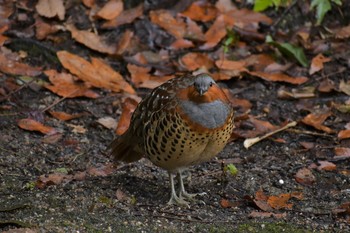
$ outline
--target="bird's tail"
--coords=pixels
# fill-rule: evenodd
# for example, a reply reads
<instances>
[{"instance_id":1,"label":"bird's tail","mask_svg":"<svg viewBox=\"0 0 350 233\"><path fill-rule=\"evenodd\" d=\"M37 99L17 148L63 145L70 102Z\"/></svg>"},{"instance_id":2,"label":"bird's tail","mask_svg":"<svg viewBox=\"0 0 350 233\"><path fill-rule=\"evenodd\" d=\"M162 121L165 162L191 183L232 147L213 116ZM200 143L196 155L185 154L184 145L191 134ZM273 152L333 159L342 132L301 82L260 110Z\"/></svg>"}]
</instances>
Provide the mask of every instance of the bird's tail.
<instances>
[{"instance_id":1,"label":"bird's tail","mask_svg":"<svg viewBox=\"0 0 350 233\"><path fill-rule=\"evenodd\" d=\"M108 149L113 157L115 162L121 161L129 163L132 162L136 161L142 158L143 154L137 151L137 146L135 146L135 142L131 139L129 138L127 134L123 134L114 140L108 147Z\"/></svg>"}]
</instances>

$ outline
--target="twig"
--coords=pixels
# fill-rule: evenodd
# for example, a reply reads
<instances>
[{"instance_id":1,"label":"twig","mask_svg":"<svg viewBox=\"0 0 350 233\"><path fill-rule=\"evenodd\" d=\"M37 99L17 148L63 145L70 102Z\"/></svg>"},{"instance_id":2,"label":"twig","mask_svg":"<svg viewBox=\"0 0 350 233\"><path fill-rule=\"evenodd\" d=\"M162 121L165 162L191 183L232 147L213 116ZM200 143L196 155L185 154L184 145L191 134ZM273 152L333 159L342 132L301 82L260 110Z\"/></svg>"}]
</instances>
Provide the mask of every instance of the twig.
<instances>
[{"instance_id":1,"label":"twig","mask_svg":"<svg viewBox=\"0 0 350 233\"><path fill-rule=\"evenodd\" d=\"M289 129L286 131L295 133L299 134L303 134L317 136L328 137L333 138L333 136L331 135L320 133L315 132L311 131L302 130L294 129Z\"/></svg>"},{"instance_id":2,"label":"twig","mask_svg":"<svg viewBox=\"0 0 350 233\"><path fill-rule=\"evenodd\" d=\"M69 94L70 95L65 96L58 100L53 103L45 108L46 109L41 110L42 114L43 113L50 109L59 103L68 98L80 90L78 89L74 91Z\"/></svg>"},{"instance_id":3,"label":"twig","mask_svg":"<svg viewBox=\"0 0 350 233\"><path fill-rule=\"evenodd\" d=\"M268 133L260 137L246 139L244 142L244 147L247 149L253 145L270 136L284 130L288 128L293 127L297 125L297 122L295 121L293 121L281 128L274 131Z\"/></svg>"}]
</instances>

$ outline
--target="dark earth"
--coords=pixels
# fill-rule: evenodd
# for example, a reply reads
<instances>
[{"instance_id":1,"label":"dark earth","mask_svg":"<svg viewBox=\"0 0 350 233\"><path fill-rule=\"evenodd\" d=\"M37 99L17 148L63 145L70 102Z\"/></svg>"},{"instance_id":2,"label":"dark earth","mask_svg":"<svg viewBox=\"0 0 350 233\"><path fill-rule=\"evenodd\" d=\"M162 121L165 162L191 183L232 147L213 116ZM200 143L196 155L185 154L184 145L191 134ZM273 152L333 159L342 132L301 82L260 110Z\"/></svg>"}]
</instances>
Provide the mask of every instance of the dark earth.
<instances>
[{"instance_id":1,"label":"dark earth","mask_svg":"<svg viewBox=\"0 0 350 233\"><path fill-rule=\"evenodd\" d=\"M287 84L270 82L248 76L241 79L233 79L219 84L231 89L236 97L249 100L253 105L251 114L279 126L286 121L298 121L298 126L279 133L260 142L248 149L243 148L243 138L233 139L218 157L209 162L189 168L191 174L185 179L188 191L192 193L207 192L189 207L167 206L170 195L169 183L167 173L145 159L131 164L119 164L115 166L114 172L100 175L89 175L79 180L68 180L56 185L46 185L42 188L37 187L38 177L60 172L71 174L83 172L92 167L102 169L112 163L112 159L105 150L115 136L113 130L107 129L96 122L100 118L108 116L119 118L121 110L122 95L96 89L102 97L94 100L82 98L66 99L54 106L55 111L62 111L74 113L85 112L84 116L67 122L70 124L84 126L86 133L73 133L72 128L64 122L55 119L40 111L61 98L45 89L37 89L27 86L0 101L0 230L11 232L26 232L10 230L23 228L30 229L34 232L350 232L349 214L336 214L333 210L350 200L350 174L342 171L350 171L349 159L334 160L334 150L335 146L350 147L350 139L339 140L336 134L327 134L305 125L300 122L311 110L329 108L332 103L342 103L349 98L346 94L335 91L328 93L317 93L315 98L286 100L277 97L277 91L282 87L289 89L295 87ZM292 198L289 202L293 204L292 208L271 211L286 214L281 218L272 216L264 218L249 216L252 211L262 211L252 202L259 189L269 196L286 193L299 192L303 194L303 199ZM332 62L326 63L322 73L316 74L305 86L317 87L321 81L328 79L337 84L342 80L349 80L349 45ZM43 134L23 130L18 127L17 120L28 117L41 118L49 125L59 129L65 134L57 143L45 143ZM330 161L336 164L336 170L330 171L311 169L315 179L314 183L307 185L296 182L295 176L298 170L319 161ZM337 132L350 120L349 115L332 108L332 115L324 124ZM238 174L234 176L222 168L232 162L238 170ZM48 64L43 57L29 58L27 62ZM82 55L87 53L87 49L74 43L73 48ZM310 149L305 149L299 142L310 142L316 146ZM220 204L226 199L232 204L226 208ZM252 130L252 125L240 125L241 129ZM0 82L1 86L9 76L1 75ZM143 97L150 90L138 90ZM243 113L238 109L237 113L238 121ZM67 44L74 42L65 42L66 50L72 50ZM55 68L56 63L47 65ZM294 71L299 72L296 66Z\"/></svg>"}]
</instances>

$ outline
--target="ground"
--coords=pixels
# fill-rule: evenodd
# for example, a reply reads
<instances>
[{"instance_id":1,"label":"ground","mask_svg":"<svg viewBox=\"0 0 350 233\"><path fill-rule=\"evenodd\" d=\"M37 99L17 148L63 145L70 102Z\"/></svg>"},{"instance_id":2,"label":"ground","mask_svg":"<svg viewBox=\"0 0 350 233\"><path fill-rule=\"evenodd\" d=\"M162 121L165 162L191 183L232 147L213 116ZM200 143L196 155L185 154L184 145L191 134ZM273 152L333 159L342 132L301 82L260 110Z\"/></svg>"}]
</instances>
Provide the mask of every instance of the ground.
<instances>
[{"instance_id":1,"label":"ground","mask_svg":"<svg viewBox=\"0 0 350 233\"><path fill-rule=\"evenodd\" d=\"M350 232L349 222L350 178L349 155L335 157L335 148L350 148L350 140L345 137L342 141L337 134L349 120L348 113L343 113L333 106L344 103L350 98L338 88L340 82L349 80L349 60L346 50L336 48L339 54L329 53L332 58L320 73L315 74L305 85L297 86L282 82L271 82L246 74L241 77L219 82L221 86L229 89L235 97L249 101L252 105L248 113L238 105L236 117L237 131L222 153L211 161L189 168L185 181L186 189L192 193L206 192L188 207L166 205L171 195L167 173L145 159L129 164L114 164L106 149L115 136L115 131L104 127L96 121L106 116L118 119L121 113L121 104L124 95L97 88L93 89L101 98L93 99L82 97L64 99L40 86L26 85L0 99L0 229L6 232L49 232ZM265 139L247 149L243 145L245 132L257 130L258 125L247 121L250 116L280 126L285 122L297 121L297 125ZM311 98L280 98L279 91L307 87L318 87L326 80L333 82L334 89L329 91L316 91L316 95ZM21 129L18 125L19 120L26 118L36 119L58 130L58 137ZM333 131L326 133L301 122L306 115L323 110L331 112L323 124ZM84 113L81 117L66 122L55 119L43 109L53 104L54 110L75 113ZM71 41L62 39L60 49L74 50L81 56L90 53L88 49ZM28 62L35 65L39 63L62 70L61 66L43 56L34 56L29 52ZM266 201L281 195L292 195L288 201L271 208ZM289 73L308 76L307 71L294 63ZM115 68L125 75L125 63L109 58ZM0 87L8 82L20 83L10 75L2 75L0 79ZM314 176L301 179L297 174L304 168ZM238 170L238 174L232 174L225 168L232 163ZM137 88L138 94L142 97L149 93L149 89ZM322 167L322 162L332 162L331 166ZM79 14L74 11L68 13L79 19ZM63 33L62 38L70 37Z\"/></svg>"}]
</instances>

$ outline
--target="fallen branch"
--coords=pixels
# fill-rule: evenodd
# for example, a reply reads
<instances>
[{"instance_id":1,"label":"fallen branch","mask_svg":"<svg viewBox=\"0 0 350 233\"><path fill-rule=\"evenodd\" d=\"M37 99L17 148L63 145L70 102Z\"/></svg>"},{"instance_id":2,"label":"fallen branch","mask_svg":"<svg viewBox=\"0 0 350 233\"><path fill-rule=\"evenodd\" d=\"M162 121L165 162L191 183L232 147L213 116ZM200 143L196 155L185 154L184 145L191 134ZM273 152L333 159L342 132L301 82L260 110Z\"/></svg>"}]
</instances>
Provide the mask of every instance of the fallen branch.
<instances>
[{"instance_id":1,"label":"fallen branch","mask_svg":"<svg viewBox=\"0 0 350 233\"><path fill-rule=\"evenodd\" d=\"M272 135L289 128L297 125L297 122L295 121L293 121L282 127L274 131L268 133L260 137L250 138L245 140L244 143L244 147L247 149L253 145L268 137L270 137Z\"/></svg>"}]
</instances>

